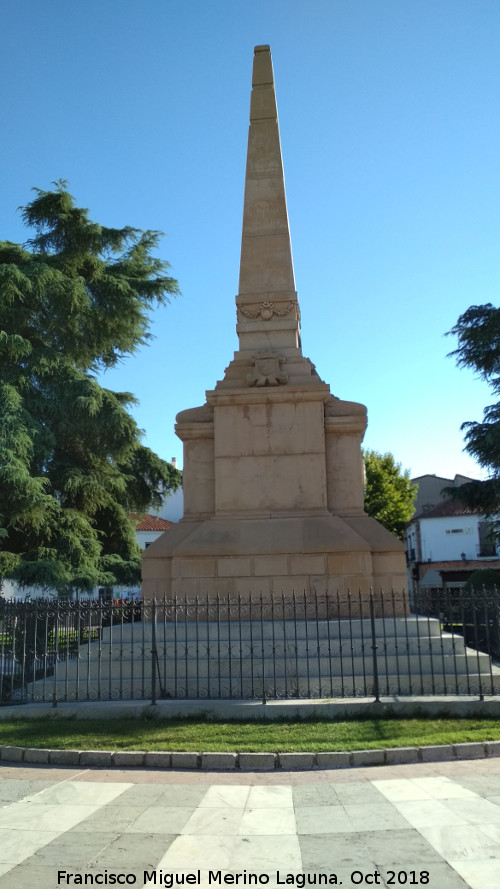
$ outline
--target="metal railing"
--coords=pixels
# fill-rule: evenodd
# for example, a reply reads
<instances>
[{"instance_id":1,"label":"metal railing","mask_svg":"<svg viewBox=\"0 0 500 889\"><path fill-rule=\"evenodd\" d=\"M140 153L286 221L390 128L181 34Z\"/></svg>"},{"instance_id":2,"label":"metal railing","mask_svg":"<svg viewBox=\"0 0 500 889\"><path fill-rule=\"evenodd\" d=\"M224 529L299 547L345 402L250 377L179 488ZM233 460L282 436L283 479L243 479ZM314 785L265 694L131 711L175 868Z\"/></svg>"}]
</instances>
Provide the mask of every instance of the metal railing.
<instances>
[{"instance_id":1,"label":"metal railing","mask_svg":"<svg viewBox=\"0 0 500 889\"><path fill-rule=\"evenodd\" d=\"M500 590L470 593L460 590L423 589L408 602L404 594L384 593L205 596L126 602L35 600L31 602L0 600L0 704L17 703L110 700L209 699L289 699L441 695L496 695L500 693Z\"/></svg>"}]
</instances>

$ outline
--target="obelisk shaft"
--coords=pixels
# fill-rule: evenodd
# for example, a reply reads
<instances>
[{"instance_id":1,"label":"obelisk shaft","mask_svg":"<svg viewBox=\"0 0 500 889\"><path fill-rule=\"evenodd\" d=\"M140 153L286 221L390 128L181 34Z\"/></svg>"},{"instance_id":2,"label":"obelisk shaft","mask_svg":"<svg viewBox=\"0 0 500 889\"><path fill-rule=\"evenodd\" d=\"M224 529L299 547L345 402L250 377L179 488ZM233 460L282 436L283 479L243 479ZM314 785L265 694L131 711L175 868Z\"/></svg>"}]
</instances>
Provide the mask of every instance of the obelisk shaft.
<instances>
[{"instance_id":1,"label":"obelisk shaft","mask_svg":"<svg viewBox=\"0 0 500 889\"><path fill-rule=\"evenodd\" d=\"M241 350L299 348L299 314L293 267L272 64L269 46L257 46L254 57L244 205L239 291L236 301L238 308L238 332Z\"/></svg>"}]
</instances>

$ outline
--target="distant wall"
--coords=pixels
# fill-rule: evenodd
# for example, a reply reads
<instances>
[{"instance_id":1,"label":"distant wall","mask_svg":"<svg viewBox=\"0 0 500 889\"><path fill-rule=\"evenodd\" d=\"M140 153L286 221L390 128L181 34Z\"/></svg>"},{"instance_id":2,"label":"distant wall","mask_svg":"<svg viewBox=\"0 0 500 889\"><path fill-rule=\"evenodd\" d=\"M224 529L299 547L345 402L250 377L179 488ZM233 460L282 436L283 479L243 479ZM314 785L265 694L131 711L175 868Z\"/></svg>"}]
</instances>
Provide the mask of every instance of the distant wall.
<instances>
[{"instance_id":1,"label":"distant wall","mask_svg":"<svg viewBox=\"0 0 500 889\"><path fill-rule=\"evenodd\" d=\"M167 520L177 522L183 517L184 511L184 496L182 486L174 492L165 497L162 507L155 514Z\"/></svg>"},{"instance_id":2,"label":"distant wall","mask_svg":"<svg viewBox=\"0 0 500 889\"><path fill-rule=\"evenodd\" d=\"M461 516L439 517L420 520L422 554L421 558L424 562L429 560L438 561L449 561L460 560L464 552L466 560L475 560L478 556L479 535L478 530L478 515L463 515Z\"/></svg>"}]
</instances>

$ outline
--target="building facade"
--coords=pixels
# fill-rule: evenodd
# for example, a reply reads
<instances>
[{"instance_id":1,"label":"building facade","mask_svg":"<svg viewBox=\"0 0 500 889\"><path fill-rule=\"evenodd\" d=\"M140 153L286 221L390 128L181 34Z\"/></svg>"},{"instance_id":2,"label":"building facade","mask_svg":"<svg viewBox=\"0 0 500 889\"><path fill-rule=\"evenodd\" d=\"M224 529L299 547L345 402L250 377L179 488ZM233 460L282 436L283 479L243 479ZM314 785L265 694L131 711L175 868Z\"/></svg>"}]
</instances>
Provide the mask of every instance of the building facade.
<instances>
[{"instance_id":1,"label":"building facade","mask_svg":"<svg viewBox=\"0 0 500 889\"><path fill-rule=\"evenodd\" d=\"M500 570L500 550L494 536L495 517L487 517L442 494L444 487L459 486L471 480L462 476L456 476L454 480L429 476L412 480L420 485L416 503L417 509L405 532L410 592L415 594L423 587L432 586L441 588L463 586L473 572L486 567Z\"/></svg>"}]
</instances>

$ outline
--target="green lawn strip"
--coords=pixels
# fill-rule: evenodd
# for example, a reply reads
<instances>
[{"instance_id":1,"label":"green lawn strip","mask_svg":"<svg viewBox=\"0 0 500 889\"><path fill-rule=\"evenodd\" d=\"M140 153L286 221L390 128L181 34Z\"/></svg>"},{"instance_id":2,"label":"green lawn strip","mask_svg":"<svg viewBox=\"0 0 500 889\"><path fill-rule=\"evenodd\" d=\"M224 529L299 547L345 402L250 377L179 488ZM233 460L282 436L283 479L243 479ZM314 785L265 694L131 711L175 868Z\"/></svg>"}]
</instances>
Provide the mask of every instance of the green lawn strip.
<instances>
[{"instance_id":1,"label":"green lawn strip","mask_svg":"<svg viewBox=\"0 0 500 889\"><path fill-rule=\"evenodd\" d=\"M249 752L337 751L456 743L500 739L500 720L472 718L414 719L372 719L337 721L310 719L299 721L251 721L247 722L188 719L155 720L147 719L105 719L80 720L61 718L47 718L28 720L19 718L8 722L0 721L0 744L54 749L151 750Z\"/></svg>"}]
</instances>

